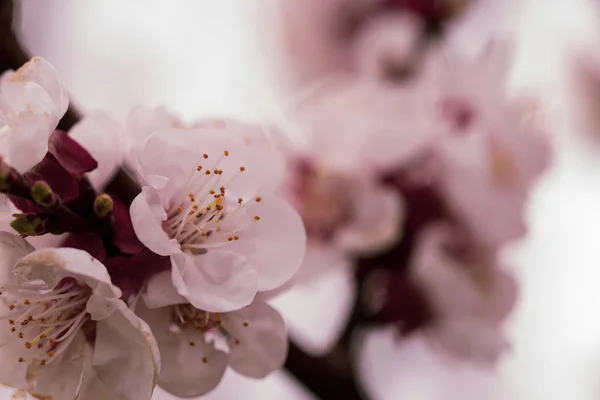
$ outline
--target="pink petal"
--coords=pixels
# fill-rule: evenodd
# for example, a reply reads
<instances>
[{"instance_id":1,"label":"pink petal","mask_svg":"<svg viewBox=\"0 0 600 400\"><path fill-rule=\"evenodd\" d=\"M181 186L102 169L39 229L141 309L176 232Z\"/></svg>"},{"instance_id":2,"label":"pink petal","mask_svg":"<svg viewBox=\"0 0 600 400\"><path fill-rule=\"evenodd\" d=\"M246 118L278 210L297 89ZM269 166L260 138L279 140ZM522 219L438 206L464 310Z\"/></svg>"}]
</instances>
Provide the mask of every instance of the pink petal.
<instances>
[{"instance_id":1,"label":"pink petal","mask_svg":"<svg viewBox=\"0 0 600 400\"><path fill-rule=\"evenodd\" d=\"M285 324L280 314L268 304L260 302L255 302L240 311L226 314L223 318L225 327L231 336L230 345L229 363L234 370L246 376L257 379L263 378L272 372L282 367L287 354L287 334Z\"/></svg>"},{"instance_id":2,"label":"pink petal","mask_svg":"<svg viewBox=\"0 0 600 400\"><path fill-rule=\"evenodd\" d=\"M159 196L153 188L146 186L138 196L133 201L130 208L131 221L136 234L141 242L157 254L166 256L180 252L180 247L177 241L171 238L170 240L162 228L161 222L167 219L167 215L161 204Z\"/></svg>"},{"instance_id":3,"label":"pink petal","mask_svg":"<svg viewBox=\"0 0 600 400\"><path fill-rule=\"evenodd\" d=\"M182 253L171 255L172 265L172 277L173 283L180 295L185 297L196 308L211 312L226 312L241 308L251 303L257 292L257 279L256 272L244 257L228 251L211 250L205 254L193 256Z\"/></svg>"},{"instance_id":4,"label":"pink petal","mask_svg":"<svg viewBox=\"0 0 600 400\"><path fill-rule=\"evenodd\" d=\"M306 246L306 236L303 224L301 219L295 210L282 200L271 197L265 197L259 202L254 202L245 207L244 211L251 217L256 215L260 219L252 222L250 226L240 234L240 239L227 245L230 250L242 254L257 272L258 276L258 290L262 291L274 289L282 285L291 278L299 269L305 254Z\"/></svg>"},{"instance_id":5,"label":"pink petal","mask_svg":"<svg viewBox=\"0 0 600 400\"><path fill-rule=\"evenodd\" d=\"M161 370L159 380L159 384L163 389L176 396L183 397L196 397L207 393L216 387L221 380L228 364L228 357L226 353L216 349L212 343L207 343L203 334L195 330L189 330L179 333L174 333L169 329L172 322L172 309L168 307L150 310L140 305L137 312L148 324L153 332L159 347L161 356Z\"/></svg>"}]
</instances>

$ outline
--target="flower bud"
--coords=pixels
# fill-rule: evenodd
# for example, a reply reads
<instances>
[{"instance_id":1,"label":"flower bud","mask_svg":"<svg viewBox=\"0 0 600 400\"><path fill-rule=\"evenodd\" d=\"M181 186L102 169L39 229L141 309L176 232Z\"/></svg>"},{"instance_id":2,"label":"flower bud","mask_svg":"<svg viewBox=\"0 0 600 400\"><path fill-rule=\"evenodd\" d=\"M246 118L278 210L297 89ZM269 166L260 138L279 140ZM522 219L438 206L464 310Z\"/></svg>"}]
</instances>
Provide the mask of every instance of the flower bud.
<instances>
[{"instance_id":1,"label":"flower bud","mask_svg":"<svg viewBox=\"0 0 600 400\"><path fill-rule=\"evenodd\" d=\"M112 213L114 205L112 197L105 193L97 196L94 202L93 208L95 215L101 218L104 218L108 216Z\"/></svg>"},{"instance_id":2,"label":"flower bud","mask_svg":"<svg viewBox=\"0 0 600 400\"><path fill-rule=\"evenodd\" d=\"M0 191L7 191L19 178L17 172L7 164L0 159Z\"/></svg>"},{"instance_id":3,"label":"flower bud","mask_svg":"<svg viewBox=\"0 0 600 400\"><path fill-rule=\"evenodd\" d=\"M9 224L15 231L21 235L28 236L38 236L47 233L46 226L46 220L38 214L13 214L14 220Z\"/></svg>"},{"instance_id":4,"label":"flower bud","mask_svg":"<svg viewBox=\"0 0 600 400\"><path fill-rule=\"evenodd\" d=\"M35 203L45 208L51 208L57 205L59 201L58 197L52 190L48 183L44 181L37 181L32 184L31 190L31 194L33 199Z\"/></svg>"}]
</instances>

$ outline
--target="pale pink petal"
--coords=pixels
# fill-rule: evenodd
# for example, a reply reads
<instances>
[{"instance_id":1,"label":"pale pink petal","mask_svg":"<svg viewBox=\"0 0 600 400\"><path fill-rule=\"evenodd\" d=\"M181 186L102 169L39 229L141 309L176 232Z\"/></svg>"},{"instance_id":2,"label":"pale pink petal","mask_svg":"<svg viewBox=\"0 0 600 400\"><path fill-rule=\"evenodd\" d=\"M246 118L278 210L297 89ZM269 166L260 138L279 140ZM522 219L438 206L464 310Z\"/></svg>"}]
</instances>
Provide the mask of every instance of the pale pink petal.
<instances>
[{"instance_id":1,"label":"pale pink petal","mask_svg":"<svg viewBox=\"0 0 600 400\"><path fill-rule=\"evenodd\" d=\"M156 131L162 130L174 127L177 122L177 118L169 113L165 108L161 106L157 107L139 106L133 109L129 115L126 122L127 138L127 153L126 160L129 165L133 167L137 166L141 152L148 137Z\"/></svg>"},{"instance_id":2,"label":"pale pink petal","mask_svg":"<svg viewBox=\"0 0 600 400\"><path fill-rule=\"evenodd\" d=\"M162 222L167 219L167 214L163 208L159 197L155 189L145 185L142 191L134 200L131 205L130 212L133 228L139 240L152 251L160 255L166 256L180 252L180 247L177 241L169 238L162 228Z\"/></svg>"},{"instance_id":3,"label":"pale pink petal","mask_svg":"<svg viewBox=\"0 0 600 400\"><path fill-rule=\"evenodd\" d=\"M487 364L492 364L498 361L501 354L510 349L510 345L504 333L499 327L494 324L488 324L476 318L463 318L451 319L441 321L434 326L435 332L435 339L430 343L434 346L441 346L441 350L447 352L454 357Z\"/></svg>"},{"instance_id":4,"label":"pale pink petal","mask_svg":"<svg viewBox=\"0 0 600 400\"><path fill-rule=\"evenodd\" d=\"M197 168L200 164L204 171L217 168L223 170L223 174L219 176L219 180L224 183L229 182L236 176L243 179L242 174L239 169L250 154L250 148L243 143L242 139L228 132L223 132L213 129L204 128L191 130L171 129L158 131L151 135L147 141L140 157L140 165L139 172L143 179L151 175L167 178L166 183L159 193L164 207L172 206L171 200L181 198L187 195L186 188L192 175L198 173ZM206 178L215 180L214 175ZM225 156L226 150L230 156Z\"/></svg>"},{"instance_id":5,"label":"pale pink petal","mask_svg":"<svg viewBox=\"0 0 600 400\"><path fill-rule=\"evenodd\" d=\"M28 81L36 83L44 89L52 100L55 106L60 119L67 109L69 104L69 100L67 94L66 89L58 72L48 61L39 57L34 57L15 72L11 79Z\"/></svg>"},{"instance_id":6,"label":"pale pink petal","mask_svg":"<svg viewBox=\"0 0 600 400\"><path fill-rule=\"evenodd\" d=\"M399 239L405 211L403 202L400 196L394 191L380 186L374 185L363 188L354 200L354 211L351 223L343 226L336 235L335 244L348 252L367 254L384 250L395 243Z\"/></svg>"},{"instance_id":7,"label":"pale pink petal","mask_svg":"<svg viewBox=\"0 0 600 400\"><path fill-rule=\"evenodd\" d=\"M97 377L101 381L114 393L114 398L127 400L150 399L157 383L160 370L160 358L158 346L147 324L139 318L121 301L117 300L118 306L109 317L97 323L96 334L92 364Z\"/></svg>"},{"instance_id":8,"label":"pale pink petal","mask_svg":"<svg viewBox=\"0 0 600 400\"><path fill-rule=\"evenodd\" d=\"M300 269L293 279L293 281L298 283L305 282L309 282L314 279L318 279L322 274L333 269L348 268L352 267L352 260L347 254L336 247L327 244L308 241L306 252L302 265Z\"/></svg>"},{"instance_id":9,"label":"pale pink petal","mask_svg":"<svg viewBox=\"0 0 600 400\"><path fill-rule=\"evenodd\" d=\"M0 384L21 388L26 387L25 378L25 374L27 363L20 363L16 362L22 354L22 343L11 331L11 324L5 319L0 322L0 358L5 361L0 368ZM15 264L18 260L35 250L26 240L18 236L4 232L0 232L0 286L8 286L16 284L17 280L12 271ZM0 312L4 315L9 313L8 305L10 300L0 297Z\"/></svg>"},{"instance_id":10,"label":"pale pink petal","mask_svg":"<svg viewBox=\"0 0 600 400\"><path fill-rule=\"evenodd\" d=\"M159 381L159 385L168 392L180 397L191 397L200 396L209 392L218 385L227 367L227 354L215 348L213 344L207 343L203 334L195 330L186 330L178 332L174 332L169 329L172 323L172 310L168 307L150 310L140 305L138 312L141 317L147 322L153 332L159 347L161 355L162 365Z\"/></svg>"},{"instance_id":11,"label":"pale pink petal","mask_svg":"<svg viewBox=\"0 0 600 400\"><path fill-rule=\"evenodd\" d=\"M14 234L6 232L0 232L0 285L4 286L6 283L14 280L13 268L20 259L36 250L24 239Z\"/></svg>"},{"instance_id":12,"label":"pale pink petal","mask_svg":"<svg viewBox=\"0 0 600 400\"><path fill-rule=\"evenodd\" d=\"M235 310L250 304L257 292L258 286L256 271L243 256L227 251L210 250L205 254L193 256L182 253L171 256L172 264L172 280L179 294L183 296L196 308L211 312L225 312Z\"/></svg>"},{"instance_id":13,"label":"pale pink petal","mask_svg":"<svg viewBox=\"0 0 600 400\"><path fill-rule=\"evenodd\" d=\"M422 111L428 105L427 99L411 86L395 90L389 90L371 82L355 81L346 81L328 89L298 112L311 140L310 147L314 157L326 166L336 170L351 172L359 172L363 175L368 175L381 169L396 167L424 149L434 137L436 127L431 117Z\"/></svg>"},{"instance_id":14,"label":"pale pink petal","mask_svg":"<svg viewBox=\"0 0 600 400\"><path fill-rule=\"evenodd\" d=\"M237 312L225 314L223 318L224 325L231 336L230 345L229 363L235 371L252 378L263 378L272 372L282 367L287 354L287 334L284 321L280 314L268 304L260 302L255 302L249 306Z\"/></svg>"},{"instance_id":15,"label":"pale pink petal","mask_svg":"<svg viewBox=\"0 0 600 400\"><path fill-rule=\"evenodd\" d=\"M251 204L245 207L245 211L251 218L258 217L258 220L254 220L248 228L241 233L239 240L228 245L229 250L240 253L246 257L252 268L256 270L258 275L258 290L262 291L274 289L288 281L299 269L303 259L306 248L306 236L303 224L298 214L285 202L277 198L265 197L259 202L255 201Z\"/></svg>"},{"instance_id":16,"label":"pale pink petal","mask_svg":"<svg viewBox=\"0 0 600 400\"><path fill-rule=\"evenodd\" d=\"M101 190L109 181L118 169L123 160L125 149L125 132L118 122L107 114L100 111L96 111L89 114L70 129L69 135L85 148L98 163L98 168L87 174L88 177L93 185L97 190Z\"/></svg>"},{"instance_id":17,"label":"pale pink petal","mask_svg":"<svg viewBox=\"0 0 600 400\"><path fill-rule=\"evenodd\" d=\"M14 275L25 277L28 280L34 280L39 279L44 281L49 287L53 288L64 278L69 277L73 277L84 283L94 290L95 294L105 297L110 297L119 298L121 294L120 290L112 285L110 277L104 265L84 251L71 248L62 248L54 249L50 248L37 250L20 259L16 264L13 270Z\"/></svg>"},{"instance_id":18,"label":"pale pink petal","mask_svg":"<svg viewBox=\"0 0 600 400\"><path fill-rule=\"evenodd\" d=\"M73 341L64 352L60 355L60 359L54 360L52 363L42 366L37 363L30 363L27 372L28 390L38 398L57 399L75 399L80 398L81 391L87 383L83 381L84 370L91 364L92 354L92 349L82 331L76 335Z\"/></svg>"},{"instance_id":19,"label":"pale pink petal","mask_svg":"<svg viewBox=\"0 0 600 400\"><path fill-rule=\"evenodd\" d=\"M148 282L146 289L142 296L145 306L152 309L178 304L183 304L188 302L186 298L180 295L177 291L173 283L170 271L164 271L151 277Z\"/></svg>"},{"instance_id":20,"label":"pale pink petal","mask_svg":"<svg viewBox=\"0 0 600 400\"><path fill-rule=\"evenodd\" d=\"M0 154L8 165L14 168L20 173L24 173L41 161L48 151L48 138L51 132L43 121L31 114L24 113L17 116L13 122L13 126L0 126Z\"/></svg>"}]
</instances>

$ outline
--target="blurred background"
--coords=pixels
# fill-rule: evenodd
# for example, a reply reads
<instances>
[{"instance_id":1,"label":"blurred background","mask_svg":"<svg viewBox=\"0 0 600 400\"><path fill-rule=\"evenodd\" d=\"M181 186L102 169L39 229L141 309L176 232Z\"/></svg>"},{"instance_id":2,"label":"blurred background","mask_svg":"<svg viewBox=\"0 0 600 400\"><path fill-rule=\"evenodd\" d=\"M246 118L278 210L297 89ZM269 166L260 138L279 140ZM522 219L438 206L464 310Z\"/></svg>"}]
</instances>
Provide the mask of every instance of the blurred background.
<instances>
[{"instance_id":1,"label":"blurred background","mask_svg":"<svg viewBox=\"0 0 600 400\"><path fill-rule=\"evenodd\" d=\"M514 350L493 370L453 363L433 353L419 336L398 342L392 331L378 330L362 334L359 377L373 399L445 400L498 399L600 399L600 162L593 130L581 122L578 107L581 88L577 78L577 59L583 56L600 59L599 7L593 0L481 0L455 28L454 38L465 48L479 49L488 38L496 36L512 39L517 57L510 79L514 89L539 97L556 152L555 161L536 187L528 211L531 232L524 240L505 250L521 287L520 301L507 326ZM268 40L270 19L278 2L302 0L101 0L22 0L20 12L20 35L30 54L45 57L60 71L76 107L83 113L102 108L122 120L134 105L164 105L187 120L218 114L254 121L281 120L282 100L272 60L273 49ZM338 268L317 282L301 286L274 301L289 323L291 336L305 348L318 353L329 346L343 325L354 294L350 272ZM311 395L281 370L262 382L243 378L230 370L218 388L206 399L311 399ZM174 398L158 389L155 399L164 400Z\"/></svg>"}]
</instances>

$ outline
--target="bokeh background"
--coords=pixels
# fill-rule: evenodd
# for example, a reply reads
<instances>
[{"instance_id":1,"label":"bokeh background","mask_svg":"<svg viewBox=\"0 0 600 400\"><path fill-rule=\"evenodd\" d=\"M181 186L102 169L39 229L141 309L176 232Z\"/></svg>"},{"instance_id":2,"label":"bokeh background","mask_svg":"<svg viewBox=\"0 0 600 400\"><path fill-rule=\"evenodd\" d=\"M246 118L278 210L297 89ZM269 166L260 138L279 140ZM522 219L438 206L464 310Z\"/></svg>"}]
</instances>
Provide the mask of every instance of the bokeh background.
<instances>
[{"instance_id":1,"label":"bokeh background","mask_svg":"<svg viewBox=\"0 0 600 400\"><path fill-rule=\"evenodd\" d=\"M581 95L577 77L577 61L584 56L600 59L600 14L594 0L481 0L455 29L454 39L466 48L478 49L493 35L512 40L516 55L512 79L512 88L539 97L556 153L554 164L539 183L529 204L530 235L505 251L521 286L520 302L507 326L514 348L495 370L454 363L434 353L419 336L398 343L392 331L363 332L357 340L362 341L360 377L373 399L444 400L509 400L600 399L600 155L597 151L593 130L581 123L577 105ZM104 108L121 120L136 104L164 105L187 120L218 114L254 121L282 121L283 103L273 67L273 49L269 44L269 21L277 2L296 0L22 0L20 13L22 41L32 55L45 57L59 69L77 108L83 112ZM312 352L326 350L343 324L354 293L349 272L335 269L318 281L298 288L274 301L288 322L293 339ZM284 372L277 372L264 381L253 381L228 371L222 384L206 399L311 399L311 395ZM173 399L159 389L154 397L158 400Z\"/></svg>"}]
</instances>

